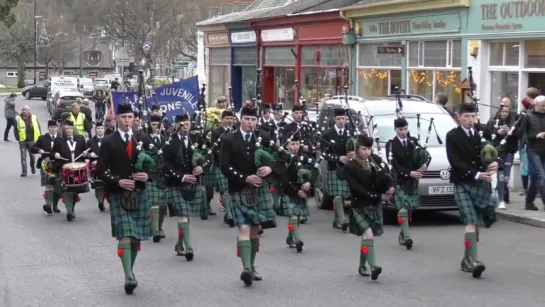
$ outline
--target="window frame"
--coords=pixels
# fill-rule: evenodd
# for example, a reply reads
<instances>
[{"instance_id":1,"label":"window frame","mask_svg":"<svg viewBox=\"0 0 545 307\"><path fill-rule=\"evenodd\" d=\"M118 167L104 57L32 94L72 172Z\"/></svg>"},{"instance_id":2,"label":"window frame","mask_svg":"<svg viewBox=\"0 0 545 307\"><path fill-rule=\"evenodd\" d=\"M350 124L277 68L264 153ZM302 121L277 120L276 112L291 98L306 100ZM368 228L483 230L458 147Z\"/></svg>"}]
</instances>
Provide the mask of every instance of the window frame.
<instances>
[{"instance_id":1,"label":"window frame","mask_svg":"<svg viewBox=\"0 0 545 307\"><path fill-rule=\"evenodd\" d=\"M17 78L18 76L17 72L9 71L7 72L6 73L6 78Z\"/></svg>"},{"instance_id":2,"label":"window frame","mask_svg":"<svg viewBox=\"0 0 545 307\"><path fill-rule=\"evenodd\" d=\"M357 44L356 53L357 54L356 59L356 95L361 96L366 96L360 93L360 85L359 87L360 78L364 78L360 75L360 71L368 71L372 70L381 71L388 71L388 94L392 94L391 91L391 71L395 70L396 71L400 71L403 75L403 63L399 66L366 66L360 65L360 49L362 44ZM385 42L384 45L400 46L403 44L400 42ZM376 45L374 46L382 45L382 43L371 42L366 45ZM401 59L401 64L403 61L407 61L408 57L406 56Z\"/></svg>"}]
</instances>

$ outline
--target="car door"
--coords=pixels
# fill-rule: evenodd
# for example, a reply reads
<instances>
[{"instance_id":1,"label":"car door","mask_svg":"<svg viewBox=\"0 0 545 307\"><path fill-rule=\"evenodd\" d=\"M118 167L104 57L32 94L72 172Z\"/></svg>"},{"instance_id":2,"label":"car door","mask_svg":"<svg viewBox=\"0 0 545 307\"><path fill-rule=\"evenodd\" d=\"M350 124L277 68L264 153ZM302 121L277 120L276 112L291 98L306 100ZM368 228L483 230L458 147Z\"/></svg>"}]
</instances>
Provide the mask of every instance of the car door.
<instances>
[{"instance_id":1,"label":"car door","mask_svg":"<svg viewBox=\"0 0 545 307\"><path fill-rule=\"evenodd\" d=\"M35 85L31 90L31 96L36 97L45 97L47 94L45 86L45 83L42 81L35 84Z\"/></svg>"}]
</instances>

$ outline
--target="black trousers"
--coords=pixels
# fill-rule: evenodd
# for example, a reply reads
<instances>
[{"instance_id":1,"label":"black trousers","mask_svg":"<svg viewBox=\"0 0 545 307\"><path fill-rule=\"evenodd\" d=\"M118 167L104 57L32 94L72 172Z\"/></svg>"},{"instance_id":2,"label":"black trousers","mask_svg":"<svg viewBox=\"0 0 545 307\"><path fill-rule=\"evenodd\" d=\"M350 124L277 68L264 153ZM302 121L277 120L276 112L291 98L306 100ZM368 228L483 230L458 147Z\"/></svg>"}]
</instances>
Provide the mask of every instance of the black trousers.
<instances>
[{"instance_id":1,"label":"black trousers","mask_svg":"<svg viewBox=\"0 0 545 307\"><path fill-rule=\"evenodd\" d=\"M14 131L14 138L17 131L17 126L16 119L14 118L6 118L6 123L7 121L6 127L4 133L4 141L8 141L8 137L11 127L13 127Z\"/></svg>"}]
</instances>

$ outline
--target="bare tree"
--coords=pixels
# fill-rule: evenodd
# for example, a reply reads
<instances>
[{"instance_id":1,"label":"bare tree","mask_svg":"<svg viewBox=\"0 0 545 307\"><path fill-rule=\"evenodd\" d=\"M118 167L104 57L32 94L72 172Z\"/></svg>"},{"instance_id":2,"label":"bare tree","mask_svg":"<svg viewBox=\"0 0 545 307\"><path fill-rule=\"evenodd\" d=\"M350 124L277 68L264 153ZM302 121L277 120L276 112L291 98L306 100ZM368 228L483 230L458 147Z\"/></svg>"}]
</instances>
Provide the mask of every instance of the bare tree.
<instances>
[{"instance_id":1,"label":"bare tree","mask_svg":"<svg viewBox=\"0 0 545 307\"><path fill-rule=\"evenodd\" d=\"M4 0L0 2L0 20L5 26L9 27L13 25L16 21L16 15L15 15L13 10L15 9L19 2L19 0Z\"/></svg>"}]
</instances>

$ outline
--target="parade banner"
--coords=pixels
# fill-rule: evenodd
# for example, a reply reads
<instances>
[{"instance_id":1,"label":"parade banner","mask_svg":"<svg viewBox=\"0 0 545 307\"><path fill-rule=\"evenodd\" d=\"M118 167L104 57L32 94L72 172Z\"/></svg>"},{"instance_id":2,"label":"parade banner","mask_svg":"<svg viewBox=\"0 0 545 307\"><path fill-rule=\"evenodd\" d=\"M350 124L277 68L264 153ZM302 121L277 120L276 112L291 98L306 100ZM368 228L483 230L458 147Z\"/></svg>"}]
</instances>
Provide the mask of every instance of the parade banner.
<instances>
[{"instance_id":1,"label":"parade banner","mask_svg":"<svg viewBox=\"0 0 545 307\"><path fill-rule=\"evenodd\" d=\"M198 81L198 77L194 76L180 81L158 87L154 89L156 94L155 97L160 108L164 112L167 119L174 121L176 115L187 113L192 116L197 107L198 99L199 101L200 91ZM128 103L132 104L133 110L138 111L136 103L138 97L137 92L112 92L112 103L114 113L119 104ZM156 103L149 91L145 93L146 99L145 109L149 114Z\"/></svg>"}]
</instances>

